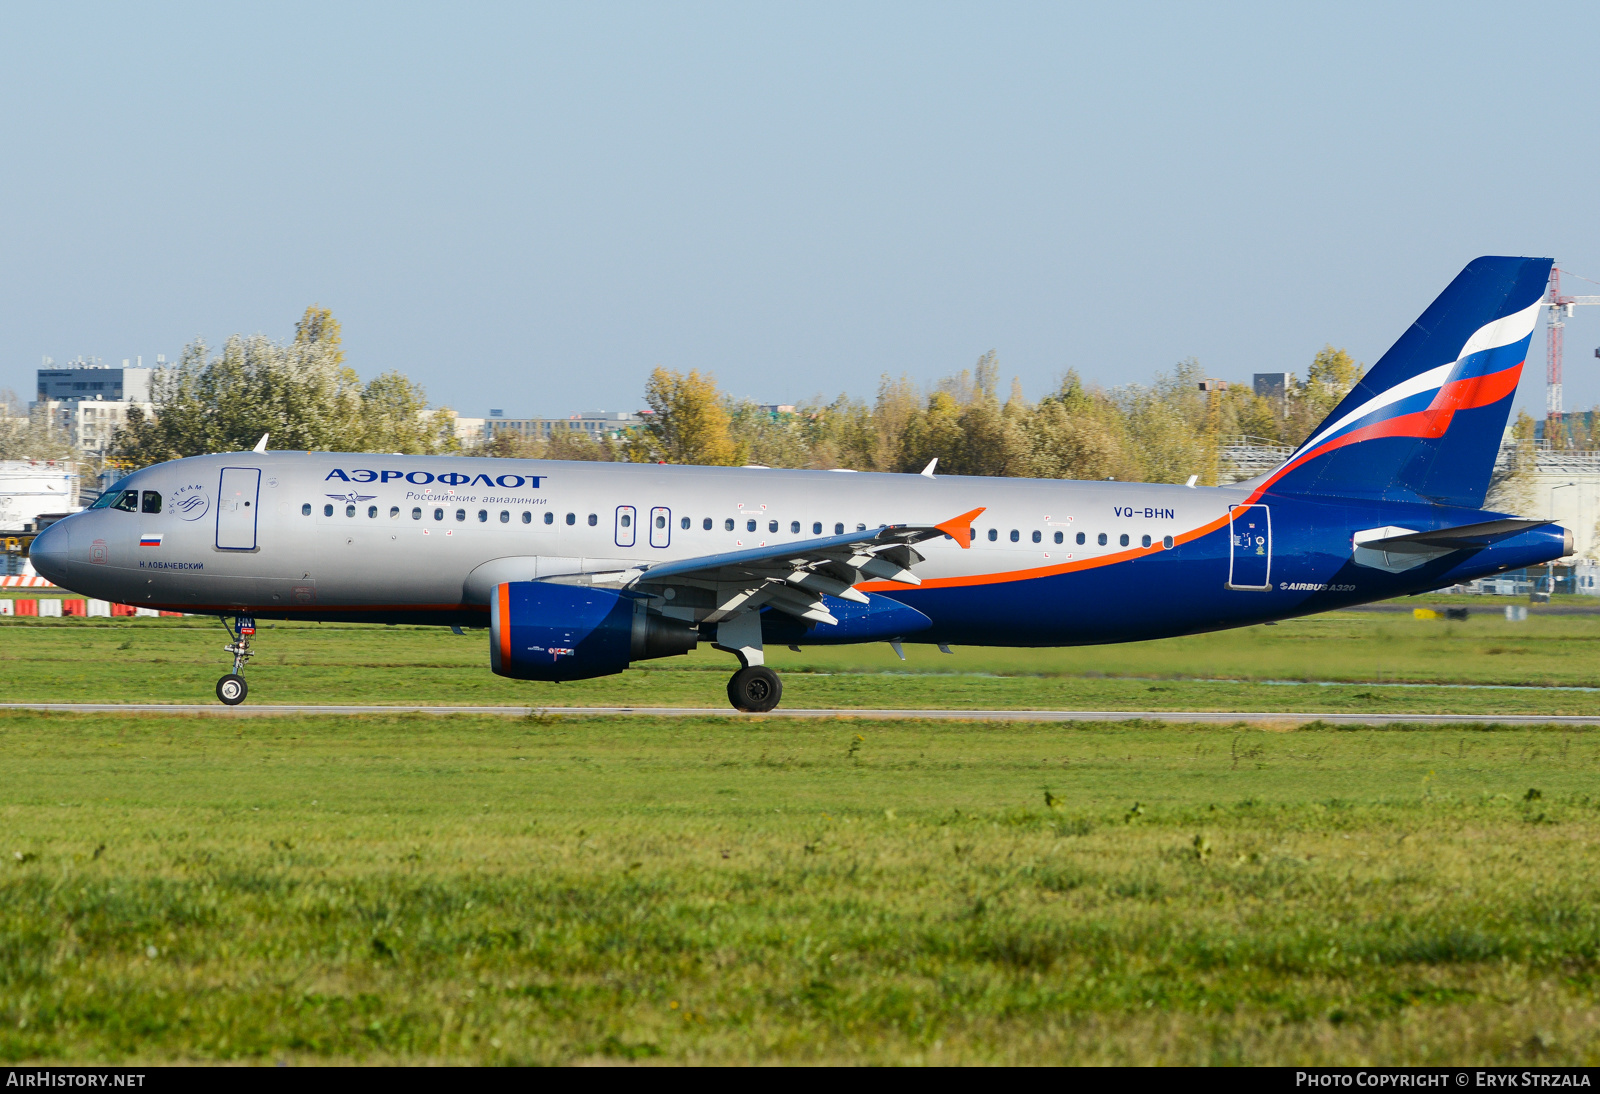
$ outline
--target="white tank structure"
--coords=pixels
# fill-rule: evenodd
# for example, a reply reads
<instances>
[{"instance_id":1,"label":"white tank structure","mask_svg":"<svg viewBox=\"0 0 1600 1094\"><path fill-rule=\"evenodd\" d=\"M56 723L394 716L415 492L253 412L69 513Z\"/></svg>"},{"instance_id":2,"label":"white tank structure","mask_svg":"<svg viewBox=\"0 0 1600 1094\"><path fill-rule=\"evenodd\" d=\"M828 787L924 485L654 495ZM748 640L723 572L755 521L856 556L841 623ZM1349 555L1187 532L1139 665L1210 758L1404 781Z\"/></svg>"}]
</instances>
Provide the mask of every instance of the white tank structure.
<instances>
[{"instance_id":1,"label":"white tank structure","mask_svg":"<svg viewBox=\"0 0 1600 1094\"><path fill-rule=\"evenodd\" d=\"M39 517L47 515L63 515L82 511L82 506L78 502L78 474L73 464L66 461L43 461L9 460L0 462L0 533L27 533L39 530Z\"/></svg>"}]
</instances>

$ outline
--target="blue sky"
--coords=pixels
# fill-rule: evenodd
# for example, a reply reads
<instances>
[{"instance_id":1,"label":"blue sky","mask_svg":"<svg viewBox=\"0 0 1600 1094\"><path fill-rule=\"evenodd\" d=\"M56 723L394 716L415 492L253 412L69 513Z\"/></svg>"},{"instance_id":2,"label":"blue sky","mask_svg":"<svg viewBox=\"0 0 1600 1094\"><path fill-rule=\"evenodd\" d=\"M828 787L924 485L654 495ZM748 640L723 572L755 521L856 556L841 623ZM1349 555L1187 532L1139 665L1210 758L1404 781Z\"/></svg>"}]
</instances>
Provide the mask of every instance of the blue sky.
<instances>
[{"instance_id":1,"label":"blue sky","mask_svg":"<svg viewBox=\"0 0 1600 1094\"><path fill-rule=\"evenodd\" d=\"M9 5L0 8L0 383L28 397L40 358L175 356L189 339L259 331L281 339L313 300L341 318L350 361L364 376L398 367L462 413L555 414L635 405L650 367L710 369L731 392L771 402L874 389L882 372L933 380L993 349L1035 397L1070 367L1105 385L1146 379L1191 354L1218 377L1300 369L1329 341L1372 363L1469 258L1484 253L1555 255L1564 267L1600 280L1594 59L1600 11L1595 5L804 4L674 5ZM1568 408L1600 404L1600 313L1568 326ZM1538 332L1518 400L1543 408L1543 330Z\"/></svg>"}]
</instances>

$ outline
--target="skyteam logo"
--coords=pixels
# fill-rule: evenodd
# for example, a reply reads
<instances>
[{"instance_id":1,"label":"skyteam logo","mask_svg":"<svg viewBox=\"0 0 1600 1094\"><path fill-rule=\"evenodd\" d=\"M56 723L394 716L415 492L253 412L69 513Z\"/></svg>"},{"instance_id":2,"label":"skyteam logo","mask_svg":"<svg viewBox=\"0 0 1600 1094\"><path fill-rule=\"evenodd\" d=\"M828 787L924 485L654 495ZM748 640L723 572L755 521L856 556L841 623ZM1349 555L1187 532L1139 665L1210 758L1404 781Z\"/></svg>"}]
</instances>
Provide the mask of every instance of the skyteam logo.
<instances>
[{"instance_id":1,"label":"skyteam logo","mask_svg":"<svg viewBox=\"0 0 1600 1094\"><path fill-rule=\"evenodd\" d=\"M201 485L193 484L180 487L172 496L170 503L171 510L177 514L183 521L194 521L204 517L209 510L209 497Z\"/></svg>"},{"instance_id":2,"label":"skyteam logo","mask_svg":"<svg viewBox=\"0 0 1600 1094\"><path fill-rule=\"evenodd\" d=\"M440 484L453 487L475 485L491 489L516 489L524 487L539 489L543 476L526 476L515 474L504 474L492 477L484 473L473 475L460 472L448 472L438 475L422 471L414 471L358 469L348 471L336 468L329 472L324 481L338 480L349 483L374 483L386 484L392 481L402 481L415 485ZM345 500L343 496L338 496L336 500Z\"/></svg>"}]
</instances>

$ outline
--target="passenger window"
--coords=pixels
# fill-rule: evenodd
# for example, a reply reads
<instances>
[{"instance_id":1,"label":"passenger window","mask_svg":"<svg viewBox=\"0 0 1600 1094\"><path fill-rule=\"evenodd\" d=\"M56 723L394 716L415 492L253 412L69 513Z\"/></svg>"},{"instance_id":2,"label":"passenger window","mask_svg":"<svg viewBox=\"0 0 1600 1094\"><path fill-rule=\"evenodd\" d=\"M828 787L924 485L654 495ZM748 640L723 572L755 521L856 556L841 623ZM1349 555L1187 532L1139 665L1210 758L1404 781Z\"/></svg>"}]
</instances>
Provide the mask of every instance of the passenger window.
<instances>
[{"instance_id":1,"label":"passenger window","mask_svg":"<svg viewBox=\"0 0 1600 1094\"><path fill-rule=\"evenodd\" d=\"M823 529L822 522L813 522L813 534L821 536Z\"/></svg>"},{"instance_id":2,"label":"passenger window","mask_svg":"<svg viewBox=\"0 0 1600 1094\"><path fill-rule=\"evenodd\" d=\"M713 526L713 522L712 518L704 518L702 524L703 530L711 530Z\"/></svg>"},{"instance_id":3,"label":"passenger window","mask_svg":"<svg viewBox=\"0 0 1600 1094\"><path fill-rule=\"evenodd\" d=\"M1054 542L1061 545L1064 541L1064 533L1058 531L1054 533Z\"/></svg>"},{"instance_id":4,"label":"passenger window","mask_svg":"<svg viewBox=\"0 0 1600 1094\"><path fill-rule=\"evenodd\" d=\"M325 517L331 517L333 514L333 507L331 503L323 505L323 512Z\"/></svg>"},{"instance_id":5,"label":"passenger window","mask_svg":"<svg viewBox=\"0 0 1600 1094\"><path fill-rule=\"evenodd\" d=\"M306 503L302 505L301 511L303 516L310 516L312 507L310 503Z\"/></svg>"},{"instance_id":6,"label":"passenger window","mask_svg":"<svg viewBox=\"0 0 1600 1094\"><path fill-rule=\"evenodd\" d=\"M665 515L657 515L655 518L655 527L659 529L664 529L667 523ZM685 526L687 523L685 520Z\"/></svg>"},{"instance_id":7,"label":"passenger window","mask_svg":"<svg viewBox=\"0 0 1600 1094\"><path fill-rule=\"evenodd\" d=\"M1150 535L1143 535L1141 539L1141 546L1147 548L1151 546L1152 540Z\"/></svg>"},{"instance_id":8,"label":"passenger window","mask_svg":"<svg viewBox=\"0 0 1600 1094\"><path fill-rule=\"evenodd\" d=\"M554 523L554 516L553 512L547 511L544 514L544 523L549 525Z\"/></svg>"},{"instance_id":9,"label":"passenger window","mask_svg":"<svg viewBox=\"0 0 1600 1094\"><path fill-rule=\"evenodd\" d=\"M843 523L835 523L835 535L843 535L845 531L845 527Z\"/></svg>"},{"instance_id":10,"label":"passenger window","mask_svg":"<svg viewBox=\"0 0 1600 1094\"><path fill-rule=\"evenodd\" d=\"M866 525L863 523L858 523L856 526L856 532L866 531Z\"/></svg>"},{"instance_id":11,"label":"passenger window","mask_svg":"<svg viewBox=\"0 0 1600 1094\"><path fill-rule=\"evenodd\" d=\"M688 530L691 528L692 522L691 518L683 517L680 520L680 528L683 530Z\"/></svg>"},{"instance_id":12,"label":"passenger window","mask_svg":"<svg viewBox=\"0 0 1600 1094\"><path fill-rule=\"evenodd\" d=\"M731 519L726 519L724 523L726 531L733 531L735 526L734 520L730 518Z\"/></svg>"},{"instance_id":13,"label":"passenger window","mask_svg":"<svg viewBox=\"0 0 1600 1094\"><path fill-rule=\"evenodd\" d=\"M779 526L779 522L772 520L768 523L769 533L777 533Z\"/></svg>"},{"instance_id":14,"label":"passenger window","mask_svg":"<svg viewBox=\"0 0 1600 1094\"><path fill-rule=\"evenodd\" d=\"M463 509L457 509L455 512L455 519L459 522L464 522L466 518L466 511Z\"/></svg>"},{"instance_id":15,"label":"passenger window","mask_svg":"<svg viewBox=\"0 0 1600 1094\"><path fill-rule=\"evenodd\" d=\"M500 514L500 523L510 523L510 515L509 511L502 510Z\"/></svg>"},{"instance_id":16,"label":"passenger window","mask_svg":"<svg viewBox=\"0 0 1600 1094\"><path fill-rule=\"evenodd\" d=\"M128 490L122 492L110 506L115 509L128 512L137 512L138 508L139 492L135 490Z\"/></svg>"},{"instance_id":17,"label":"passenger window","mask_svg":"<svg viewBox=\"0 0 1600 1094\"><path fill-rule=\"evenodd\" d=\"M593 527L597 526L598 522L597 514L592 513L588 515L587 522L589 526Z\"/></svg>"},{"instance_id":18,"label":"passenger window","mask_svg":"<svg viewBox=\"0 0 1600 1094\"><path fill-rule=\"evenodd\" d=\"M347 518L353 518L356 514L356 506L353 504L347 504L345 511Z\"/></svg>"},{"instance_id":19,"label":"passenger window","mask_svg":"<svg viewBox=\"0 0 1600 1094\"><path fill-rule=\"evenodd\" d=\"M147 490L143 492L141 510L144 514L159 514L162 510L162 495L157 492Z\"/></svg>"},{"instance_id":20,"label":"passenger window","mask_svg":"<svg viewBox=\"0 0 1600 1094\"><path fill-rule=\"evenodd\" d=\"M576 524L576 517L575 513L569 513L566 515L565 522L568 526L572 526Z\"/></svg>"},{"instance_id":21,"label":"passenger window","mask_svg":"<svg viewBox=\"0 0 1600 1094\"><path fill-rule=\"evenodd\" d=\"M626 528L631 526L631 516L624 514L620 516L620 523L621 527ZM594 523L592 519L590 523Z\"/></svg>"},{"instance_id":22,"label":"passenger window","mask_svg":"<svg viewBox=\"0 0 1600 1094\"><path fill-rule=\"evenodd\" d=\"M523 511L521 515L521 521L525 524L532 524L532 514L528 511Z\"/></svg>"},{"instance_id":23,"label":"passenger window","mask_svg":"<svg viewBox=\"0 0 1600 1094\"><path fill-rule=\"evenodd\" d=\"M368 506L368 515L369 519L375 519L378 514L378 508L375 506Z\"/></svg>"},{"instance_id":24,"label":"passenger window","mask_svg":"<svg viewBox=\"0 0 1600 1094\"><path fill-rule=\"evenodd\" d=\"M411 514L413 520L422 520L422 509L419 507L414 507Z\"/></svg>"},{"instance_id":25,"label":"passenger window","mask_svg":"<svg viewBox=\"0 0 1600 1094\"><path fill-rule=\"evenodd\" d=\"M477 514L477 518L480 523L486 523L488 516L486 510L480 509Z\"/></svg>"},{"instance_id":26,"label":"passenger window","mask_svg":"<svg viewBox=\"0 0 1600 1094\"><path fill-rule=\"evenodd\" d=\"M987 531L987 539L992 542L998 540L998 530L992 528Z\"/></svg>"},{"instance_id":27,"label":"passenger window","mask_svg":"<svg viewBox=\"0 0 1600 1094\"><path fill-rule=\"evenodd\" d=\"M1076 534L1075 539L1076 544L1083 545L1086 541L1086 537L1085 533L1080 532Z\"/></svg>"},{"instance_id":28,"label":"passenger window","mask_svg":"<svg viewBox=\"0 0 1600 1094\"><path fill-rule=\"evenodd\" d=\"M801 530L801 524L797 521L793 521L791 524L791 534L799 534Z\"/></svg>"},{"instance_id":29,"label":"passenger window","mask_svg":"<svg viewBox=\"0 0 1600 1094\"><path fill-rule=\"evenodd\" d=\"M392 506L389 512L390 519L398 519L400 514L400 510L398 506Z\"/></svg>"},{"instance_id":30,"label":"passenger window","mask_svg":"<svg viewBox=\"0 0 1600 1094\"><path fill-rule=\"evenodd\" d=\"M1172 536L1169 535L1164 537L1162 542L1163 548L1169 550L1173 548L1174 544L1174 540Z\"/></svg>"},{"instance_id":31,"label":"passenger window","mask_svg":"<svg viewBox=\"0 0 1600 1094\"><path fill-rule=\"evenodd\" d=\"M1103 546L1107 545L1108 538L1106 533L1100 533L1097 538L1097 544Z\"/></svg>"},{"instance_id":32,"label":"passenger window","mask_svg":"<svg viewBox=\"0 0 1600 1094\"><path fill-rule=\"evenodd\" d=\"M442 521L444 518L444 510L441 508L435 508L433 512L434 521Z\"/></svg>"},{"instance_id":33,"label":"passenger window","mask_svg":"<svg viewBox=\"0 0 1600 1094\"><path fill-rule=\"evenodd\" d=\"M1009 537L1010 541L1015 543L1020 541L1020 535L1018 530L1014 529L1010 531Z\"/></svg>"},{"instance_id":34,"label":"passenger window","mask_svg":"<svg viewBox=\"0 0 1600 1094\"><path fill-rule=\"evenodd\" d=\"M747 531L751 532L755 532L757 528L757 522L753 519L751 519L746 521Z\"/></svg>"},{"instance_id":35,"label":"passenger window","mask_svg":"<svg viewBox=\"0 0 1600 1094\"><path fill-rule=\"evenodd\" d=\"M1129 534L1122 534L1119 539L1119 544L1122 546L1129 546Z\"/></svg>"},{"instance_id":36,"label":"passenger window","mask_svg":"<svg viewBox=\"0 0 1600 1094\"><path fill-rule=\"evenodd\" d=\"M1041 542L1042 536L1039 531L1036 530L1032 532L1032 542L1037 543Z\"/></svg>"}]
</instances>

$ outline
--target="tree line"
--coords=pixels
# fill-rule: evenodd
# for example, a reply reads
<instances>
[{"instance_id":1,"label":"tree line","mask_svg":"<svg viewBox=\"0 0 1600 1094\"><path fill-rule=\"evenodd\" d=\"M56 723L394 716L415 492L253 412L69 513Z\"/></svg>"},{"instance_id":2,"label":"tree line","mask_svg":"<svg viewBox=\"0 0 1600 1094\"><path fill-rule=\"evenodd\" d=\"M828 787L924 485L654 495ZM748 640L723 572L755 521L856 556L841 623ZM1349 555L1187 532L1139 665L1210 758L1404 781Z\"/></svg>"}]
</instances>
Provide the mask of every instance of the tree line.
<instances>
[{"instance_id":1,"label":"tree line","mask_svg":"<svg viewBox=\"0 0 1600 1094\"><path fill-rule=\"evenodd\" d=\"M992 350L967 369L924 388L907 377L881 376L874 397L816 397L783 414L724 393L709 372L654 369L645 383L646 422L628 436L596 439L579 430L531 440L506 433L463 447L448 409L430 407L423 389L395 370L364 383L346 363L337 319L315 304L304 312L289 342L235 334L215 352L201 339L188 344L176 365L157 375L152 416L133 409L107 455L129 469L191 455L249 449L266 433L273 448L703 464L916 472L937 458L939 474L1181 482L1195 474L1206 484L1231 478L1220 448L1226 439L1242 437L1264 444L1296 445L1357 382L1363 370L1345 351L1328 346L1315 355L1303 380L1293 375L1280 395L1259 396L1246 384L1202 392L1205 371L1190 358L1148 383L1102 388L1068 371L1054 391L1034 402L1026 398L1015 379L1002 399L1000 361ZM0 457L56 458L70 454L50 425L18 415L0 419Z\"/></svg>"}]
</instances>

